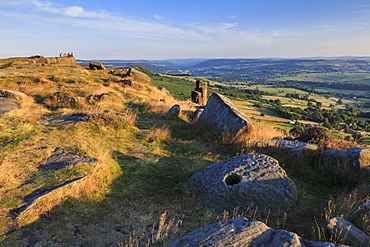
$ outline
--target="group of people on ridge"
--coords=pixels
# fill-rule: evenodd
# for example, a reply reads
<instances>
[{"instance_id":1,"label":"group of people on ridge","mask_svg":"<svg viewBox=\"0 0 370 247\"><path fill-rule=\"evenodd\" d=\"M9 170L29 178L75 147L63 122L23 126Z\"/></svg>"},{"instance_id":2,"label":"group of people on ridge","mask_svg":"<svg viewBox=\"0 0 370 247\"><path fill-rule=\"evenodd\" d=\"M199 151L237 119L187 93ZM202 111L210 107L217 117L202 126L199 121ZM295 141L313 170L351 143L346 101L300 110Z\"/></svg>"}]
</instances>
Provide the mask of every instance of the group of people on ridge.
<instances>
[{"instance_id":1,"label":"group of people on ridge","mask_svg":"<svg viewBox=\"0 0 370 247\"><path fill-rule=\"evenodd\" d=\"M73 57L74 56L73 52L69 53L60 53L60 57Z\"/></svg>"}]
</instances>

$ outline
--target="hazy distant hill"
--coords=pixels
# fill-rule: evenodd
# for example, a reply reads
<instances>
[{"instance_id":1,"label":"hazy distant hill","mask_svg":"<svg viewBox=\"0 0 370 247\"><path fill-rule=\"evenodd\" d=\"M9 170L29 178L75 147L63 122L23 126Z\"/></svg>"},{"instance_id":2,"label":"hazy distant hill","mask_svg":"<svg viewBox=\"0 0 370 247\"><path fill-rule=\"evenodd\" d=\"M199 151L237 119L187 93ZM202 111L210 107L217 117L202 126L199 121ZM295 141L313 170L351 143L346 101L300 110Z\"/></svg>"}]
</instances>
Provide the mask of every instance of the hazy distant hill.
<instances>
[{"instance_id":1,"label":"hazy distant hill","mask_svg":"<svg viewBox=\"0 0 370 247\"><path fill-rule=\"evenodd\" d=\"M96 60L103 63L107 67L141 66L153 72L173 75L184 74L188 74L193 76L211 78L217 80L226 82L239 81L261 81L283 76L295 76L300 73L366 73L370 73L370 57L335 57L331 58L310 58L288 59L195 59L180 59L158 60ZM79 60L79 64L86 64L91 61Z\"/></svg>"}]
</instances>

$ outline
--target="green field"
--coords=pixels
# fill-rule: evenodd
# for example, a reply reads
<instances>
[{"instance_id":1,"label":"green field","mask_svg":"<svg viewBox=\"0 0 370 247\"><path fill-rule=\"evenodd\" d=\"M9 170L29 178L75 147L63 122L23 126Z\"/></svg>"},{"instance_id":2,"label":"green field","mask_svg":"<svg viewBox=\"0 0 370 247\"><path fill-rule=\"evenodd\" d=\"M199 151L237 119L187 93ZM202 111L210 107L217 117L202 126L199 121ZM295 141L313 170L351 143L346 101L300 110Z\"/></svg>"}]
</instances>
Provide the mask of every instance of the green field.
<instances>
[{"instance_id":1,"label":"green field","mask_svg":"<svg viewBox=\"0 0 370 247\"><path fill-rule=\"evenodd\" d=\"M330 82L341 82L356 83L360 84L362 83L366 84L370 84L370 73L341 73L335 72L337 73L325 73L327 74L319 73L305 73L299 74L296 76L292 76L280 77L273 79L276 81L285 81L289 80L300 81L309 81Z\"/></svg>"},{"instance_id":2,"label":"green field","mask_svg":"<svg viewBox=\"0 0 370 247\"><path fill-rule=\"evenodd\" d=\"M347 90L340 89L336 89L325 87L317 87L316 89L324 92L337 93L342 93L353 94L361 97L362 96L370 96L370 91L356 90L351 90L345 89Z\"/></svg>"},{"instance_id":3,"label":"green field","mask_svg":"<svg viewBox=\"0 0 370 247\"><path fill-rule=\"evenodd\" d=\"M280 96L284 96L288 93L299 94L304 95L309 93L306 92L298 89L290 88L276 88L271 85L254 85L250 87L247 88L250 89L257 89L257 88L262 91L270 93L275 93Z\"/></svg>"}]
</instances>

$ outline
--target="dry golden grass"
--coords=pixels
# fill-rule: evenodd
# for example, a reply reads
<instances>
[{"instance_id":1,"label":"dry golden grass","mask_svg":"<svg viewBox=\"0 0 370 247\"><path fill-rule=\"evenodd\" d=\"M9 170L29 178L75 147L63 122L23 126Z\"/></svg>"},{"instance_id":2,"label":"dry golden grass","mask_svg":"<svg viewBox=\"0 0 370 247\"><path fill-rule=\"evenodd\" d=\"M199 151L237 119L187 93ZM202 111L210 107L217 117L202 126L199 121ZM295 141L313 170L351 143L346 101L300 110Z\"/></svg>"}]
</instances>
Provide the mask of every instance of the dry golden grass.
<instances>
[{"instance_id":1,"label":"dry golden grass","mask_svg":"<svg viewBox=\"0 0 370 247\"><path fill-rule=\"evenodd\" d=\"M165 246L191 231L218 221L242 217L252 220L260 220L272 226L293 228L301 222L311 220L305 215L309 208L312 195L304 197L306 209L299 204L295 213L272 219L258 218L256 211L252 209L248 212L229 212L220 215L203 208L192 195L185 193L185 181L192 173L209 165L237 154L256 152L253 147L256 142L266 142L272 138L283 138L284 134L262 121L270 119L260 116L261 122L255 122L255 127L253 131L231 141L228 136L213 135L224 140L218 146L196 138L192 124L186 123L192 118L188 112L196 110L192 103L175 100L164 90L147 85L137 87L121 85L121 78L110 75L105 71L90 71L77 66L73 68L60 68L56 66L46 66L35 69L7 71L4 83L8 89L21 90L31 95L48 96L57 91L76 97L84 98L90 95L110 94L92 103L77 106L52 109L46 107L44 99L37 98L38 105L32 100L23 104L17 110L1 115L0 127L2 140L7 140L0 157L0 201L4 207L0 207L0 234L5 233L17 224L26 226L8 237L3 246L25 246L29 244L28 233L42 246ZM38 173L38 168L53 152L56 147L81 155L99 159L99 164L91 168L86 164L74 169L70 168L52 173ZM71 174L85 177L40 199L16 221L5 215L12 209L23 204L22 198L35 190L60 181ZM84 114L88 121L62 126L43 126L39 122L74 114ZM134 101L148 106L146 115L131 111L125 103ZM175 104L179 104L183 112L179 119L166 118L164 114ZM40 213L45 215L42 220L29 226L27 224L39 218ZM310 227L299 226L305 234L310 234ZM238 141L238 149L230 148ZM254 110L256 120L259 112ZM342 199L336 199L336 203L340 204ZM21 83L16 82L24 75ZM40 78L36 82L31 78Z\"/></svg>"},{"instance_id":2,"label":"dry golden grass","mask_svg":"<svg viewBox=\"0 0 370 247\"><path fill-rule=\"evenodd\" d=\"M248 145L254 145L258 142L268 143L269 140L274 139L281 139L285 137L286 135L279 129L265 124L261 122L254 122L254 126L252 130L247 133L243 134L239 137L238 138L239 140L244 142Z\"/></svg>"},{"instance_id":3,"label":"dry golden grass","mask_svg":"<svg viewBox=\"0 0 370 247\"><path fill-rule=\"evenodd\" d=\"M163 126L159 127L154 127L150 128L147 134L148 143L149 142L156 142L158 143L168 141L171 137L171 132L168 126Z\"/></svg>"},{"instance_id":4,"label":"dry golden grass","mask_svg":"<svg viewBox=\"0 0 370 247\"><path fill-rule=\"evenodd\" d=\"M357 214L353 210L357 207L365 203L370 201L370 197L367 192L368 188L360 187L349 193L344 193L340 195L335 199L331 198L328 202L327 208L325 210L325 219L328 221L335 217L339 217L347 219L353 223L362 230L365 234L370 235L370 220L364 210L364 214Z\"/></svg>"}]
</instances>

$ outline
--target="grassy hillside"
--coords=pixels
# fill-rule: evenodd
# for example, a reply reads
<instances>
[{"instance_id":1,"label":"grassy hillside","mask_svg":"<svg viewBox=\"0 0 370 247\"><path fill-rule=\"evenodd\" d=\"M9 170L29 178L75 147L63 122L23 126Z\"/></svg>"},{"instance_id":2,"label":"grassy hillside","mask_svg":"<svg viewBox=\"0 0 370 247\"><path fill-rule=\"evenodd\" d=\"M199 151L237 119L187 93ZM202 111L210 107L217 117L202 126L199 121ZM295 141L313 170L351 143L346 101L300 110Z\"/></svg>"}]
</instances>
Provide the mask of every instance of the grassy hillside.
<instances>
[{"instance_id":1,"label":"grassy hillside","mask_svg":"<svg viewBox=\"0 0 370 247\"><path fill-rule=\"evenodd\" d=\"M351 207L368 200L368 181L363 178L335 171L313 162L315 157L309 154L298 162L287 157L285 153L273 148L262 150L277 159L298 187L299 200L295 208L282 217L257 218L255 212L236 212L232 214L218 214L203 208L186 190L185 183L191 174L211 164L236 155L261 152L256 146L256 142L264 143L271 138L283 138L287 134L275 126L281 126L286 132L294 125L288 125L286 120L263 108L254 107L254 101L235 99L236 104L255 120L256 127L252 134L244 136L243 142L232 142L225 137L200 128L190 121L194 106L187 100L195 86L194 78L167 77L145 71L151 78L151 84L124 85L120 76L110 74L105 70L89 70L81 66L65 66L48 65L23 68L10 67L0 71L0 89L20 91L30 96L17 109L0 116L0 143L2 150L0 157L0 238L2 246L164 246L191 231L214 222L243 216L251 220L261 220L273 228L293 231L310 240L326 240L325 227L327 218L342 215L347 216ZM73 189L71 196L66 197L56 194L53 199L39 204L27 217L17 219L11 216L10 211L24 204L23 198L38 189L53 186L66 180L84 175L89 181ZM84 164L55 171L45 171L38 169L56 148L98 159L100 163L93 167ZM40 122L74 114L86 116L86 121L60 126L44 125ZM166 113L173 104L180 104L184 112L177 118L168 117ZM64 97L74 97L74 102L54 102L51 97L57 92ZM106 94L99 100L85 101L89 96ZM368 222L363 222L364 230L369 233ZM164 90L159 90L157 86L164 86L171 94Z\"/></svg>"}]
</instances>

